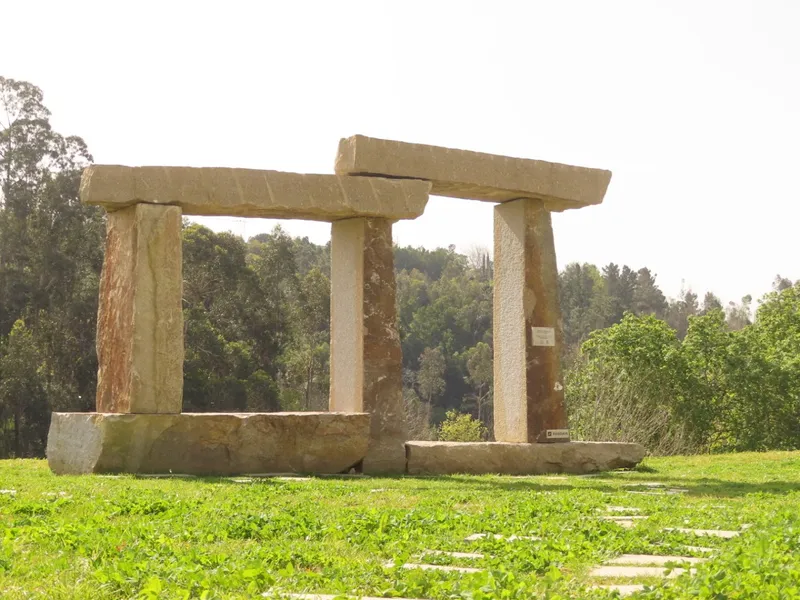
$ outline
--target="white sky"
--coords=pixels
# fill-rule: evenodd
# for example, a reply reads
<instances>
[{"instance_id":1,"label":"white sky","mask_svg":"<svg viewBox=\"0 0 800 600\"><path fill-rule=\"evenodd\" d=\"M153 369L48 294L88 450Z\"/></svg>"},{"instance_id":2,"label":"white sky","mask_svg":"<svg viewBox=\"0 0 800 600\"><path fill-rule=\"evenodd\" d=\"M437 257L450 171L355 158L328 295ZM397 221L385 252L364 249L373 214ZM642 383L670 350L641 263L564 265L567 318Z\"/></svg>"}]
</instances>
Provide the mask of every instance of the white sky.
<instances>
[{"instance_id":1,"label":"white sky","mask_svg":"<svg viewBox=\"0 0 800 600\"><path fill-rule=\"evenodd\" d=\"M701 295L710 289L727 301L767 291L775 274L800 279L800 189L800 1L756 1L499 2L436 1L204 2L101 2L0 0L0 75L29 81L42 88L57 131L83 136L98 163L242 167L331 174L339 138L359 134L610 169L614 175L603 205L555 215L555 236L560 266L572 261L650 266L667 295L677 295L682 281ZM453 243L464 252L474 244L492 247L492 207L488 203L432 198L424 217L395 225L396 242L433 248ZM207 225L249 236L271 229L274 222L263 220L203 219ZM328 224L291 221L286 229L323 244L329 237Z\"/></svg>"}]
</instances>

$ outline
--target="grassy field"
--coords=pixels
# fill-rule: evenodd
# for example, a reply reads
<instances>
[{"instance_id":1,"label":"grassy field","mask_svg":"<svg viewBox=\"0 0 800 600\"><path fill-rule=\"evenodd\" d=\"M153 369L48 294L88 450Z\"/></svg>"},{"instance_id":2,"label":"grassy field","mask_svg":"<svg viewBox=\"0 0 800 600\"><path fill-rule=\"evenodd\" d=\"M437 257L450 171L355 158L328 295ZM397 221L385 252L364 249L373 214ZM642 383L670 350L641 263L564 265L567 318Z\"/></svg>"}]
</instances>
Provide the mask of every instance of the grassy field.
<instances>
[{"instance_id":1,"label":"grassy field","mask_svg":"<svg viewBox=\"0 0 800 600\"><path fill-rule=\"evenodd\" d=\"M229 478L53 477L42 460L0 461L0 598L251 598L304 592L414 598L612 598L618 593L589 587L593 585L631 582L589 576L591 569L623 553L709 557L697 569L674 578L635 579L649 585L635 598L800 598L800 452L649 459L637 471L609 473L598 477L504 477L374 478L332 477L303 480ZM475 567L481 571L468 573L402 568L405 562ZM667 528L723 529L739 533L730 539L696 535ZM643 516L627 528L603 517L623 514ZM480 553L481 558L425 554L426 550ZM464 540L474 533L502 534L505 539ZM512 535L541 538L509 540Z\"/></svg>"}]
</instances>

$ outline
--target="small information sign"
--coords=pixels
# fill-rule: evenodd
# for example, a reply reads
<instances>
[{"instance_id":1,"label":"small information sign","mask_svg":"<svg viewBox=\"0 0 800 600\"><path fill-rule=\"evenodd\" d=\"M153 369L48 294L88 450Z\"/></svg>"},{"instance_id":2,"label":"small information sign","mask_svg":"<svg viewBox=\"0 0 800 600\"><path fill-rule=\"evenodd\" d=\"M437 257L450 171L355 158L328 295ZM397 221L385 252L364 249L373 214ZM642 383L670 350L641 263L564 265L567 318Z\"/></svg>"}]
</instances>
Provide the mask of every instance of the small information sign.
<instances>
[{"instance_id":1,"label":"small information sign","mask_svg":"<svg viewBox=\"0 0 800 600\"><path fill-rule=\"evenodd\" d=\"M550 327L532 327L532 342L533 346L540 346L555 347L555 329Z\"/></svg>"}]
</instances>

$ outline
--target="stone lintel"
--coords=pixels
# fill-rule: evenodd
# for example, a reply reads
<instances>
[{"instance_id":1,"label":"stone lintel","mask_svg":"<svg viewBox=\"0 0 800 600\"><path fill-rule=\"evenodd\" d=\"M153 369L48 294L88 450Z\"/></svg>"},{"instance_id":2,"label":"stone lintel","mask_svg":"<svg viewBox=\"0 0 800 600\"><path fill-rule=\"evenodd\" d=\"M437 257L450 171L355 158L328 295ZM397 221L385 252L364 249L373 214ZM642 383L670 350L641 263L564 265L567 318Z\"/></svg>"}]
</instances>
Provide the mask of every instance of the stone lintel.
<instances>
[{"instance_id":1,"label":"stone lintel","mask_svg":"<svg viewBox=\"0 0 800 600\"><path fill-rule=\"evenodd\" d=\"M379 218L358 218L333 222L331 241L331 362L330 411L369 412L372 416L370 448L364 461L363 470L367 473L402 473L405 469L405 442L407 438L402 390L402 358L395 303L395 284L391 221Z\"/></svg>"},{"instance_id":2,"label":"stone lintel","mask_svg":"<svg viewBox=\"0 0 800 600\"><path fill-rule=\"evenodd\" d=\"M100 285L97 330L98 375L96 405L98 411L120 413L180 413L182 408L184 341L182 303L182 264L181 211L179 207L139 204L108 214L104 261Z\"/></svg>"},{"instance_id":3,"label":"stone lintel","mask_svg":"<svg viewBox=\"0 0 800 600\"><path fill-rule=\"evenodd\" d=\"M551 473L569 473L580 474L597 472L620 468L632 468L644 458L645 450L641 445L633 443L603 442L572 442L560 444L537 444L494 442L480 442L476 443L411 441L406 443L408 463L407 472L411 475L483 474L529 475Z\"/></svg>"},{"instance_id":4,"label":"stone lintel","mask_svg":"<svg viewBox=\"0 0 800 600\"><path fill-rule=\"evenodd\" d=\"M422 181L400 181L383 178L354 178L323 174L301 174L276 171L229 168L201 168L179 167L93 165L84 170L79 197L84 204L101 206L110 212L138 203L177 205L188 215L230 216L331 221L355 217L381 217L394 220L416 218L422 214L427 203L430 184Z\"/></svg>"},{"instance_id":5,"label":"stone lintel","mask_svg":"<svg viewBox=\"0 0 800 600\"><path fill-rule=\"evenodd\" d=\"M227 475L274 472L287 473L339 473L348 470L364 458L368 447L370 421L369 414L309 413L218 413L146 414L53 413L48 439L47 456L50 468L57 474L110 473L177 473L201 475Z\"/></svg>"},{"instance_id":6,"label":"stone lintel","mask_svg":"<svg viewBox=\"0 0 800 600\"><path fill-rule=\"evenodd\" d=\"M541 200L521 199L496 206L494 210L494 258L495 262L493 298L494 380L494 416L495 440L506 442L530 442L569 441L560 356L563 341L558 293L558 276L550 213Z\"/></svg>"},{"instance_id":7,"label":"stone lintel","mask_svg":"<svg viewBox=\"0 0 800 600\"><path fill-rule=\"evenodd\" d=\"M336 174L380 176L428 180L432 183L431 193L436 195L496 202L503 202L520 198L536 198L544 200L548 210L557 211L599 204L603 201L612 173L606 170L573 166L539 160L516 158L434 146L379 139L357 135L340 141L335 167Z\"/></svg>"}]
</instances>

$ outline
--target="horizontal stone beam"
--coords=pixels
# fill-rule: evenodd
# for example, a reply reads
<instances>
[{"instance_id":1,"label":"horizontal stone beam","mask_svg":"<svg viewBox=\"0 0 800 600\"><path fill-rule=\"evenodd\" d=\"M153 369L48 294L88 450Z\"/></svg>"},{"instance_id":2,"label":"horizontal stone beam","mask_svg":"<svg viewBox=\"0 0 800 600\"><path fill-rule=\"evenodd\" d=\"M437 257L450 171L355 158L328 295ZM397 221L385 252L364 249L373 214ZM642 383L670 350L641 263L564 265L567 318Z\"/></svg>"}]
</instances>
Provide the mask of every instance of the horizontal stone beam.
<instances>
[{"instance_id":1,"label":"horizontal stone beam","mask_svg":"<svg viewBox=\"0 0 800 600\"><path fill-rule=\"evenodd\" d=\"M46 453L50 469L57 474L110 473L177 473L201 475L226 475L277 472L316 473L339 473L348 470L365 458L369 443L370 415L366 413L204 413L156 414L52 413Z\"/></svg>"},{"instance_id":2,"label":"horizontal stone beam","mask_svg":"<svg viewBox=\"0 0 800 600\"><path fill-rule=\"evenodd\" d=\"M448 442L410 441L406 443L407 473L411 475L486 474L527 475L561 472L579 474L598 472L621 468L632 468L644 458L646 451L641 445L633 443L605 442L572 442L557 444L539 444L492 442Z\"/></svg>"},{"instance_id":3,"label":"horizontal stone beam","mask_svg":"<svg viewBox=\"0 0 800 600\"><path fill-rule=\"evenodd\" d=\"M301 174L276 171L224 168L152 167L135 167L93 164L84 171L80 191L81 200L84 204L101 206L110 212L138 203L144 203L180 206L184 215L229 216L332 221L356 217L381 217L393 220L415 218L423 214L431 184L421 181L400 181L383 178L355 178L333 175Z\"/></svg>"},{"instance_id":4,"label":"horizontal stone beam","mask_svg":"<svg viewBox=\"0 0 800 600\"><path fill-rule=\"evenodd\" d=\"M503 202L520 198L535 198L544 200L547 210L558 211L602 203L611 177L611 171L580 167L529 159L523 159L434 146L378 139L357 135L340 141L335 167L336 174L394 177L398 178L427 180L432 183L431 193L436 195L496 202Z\"/></svg>"}]
</instances>

